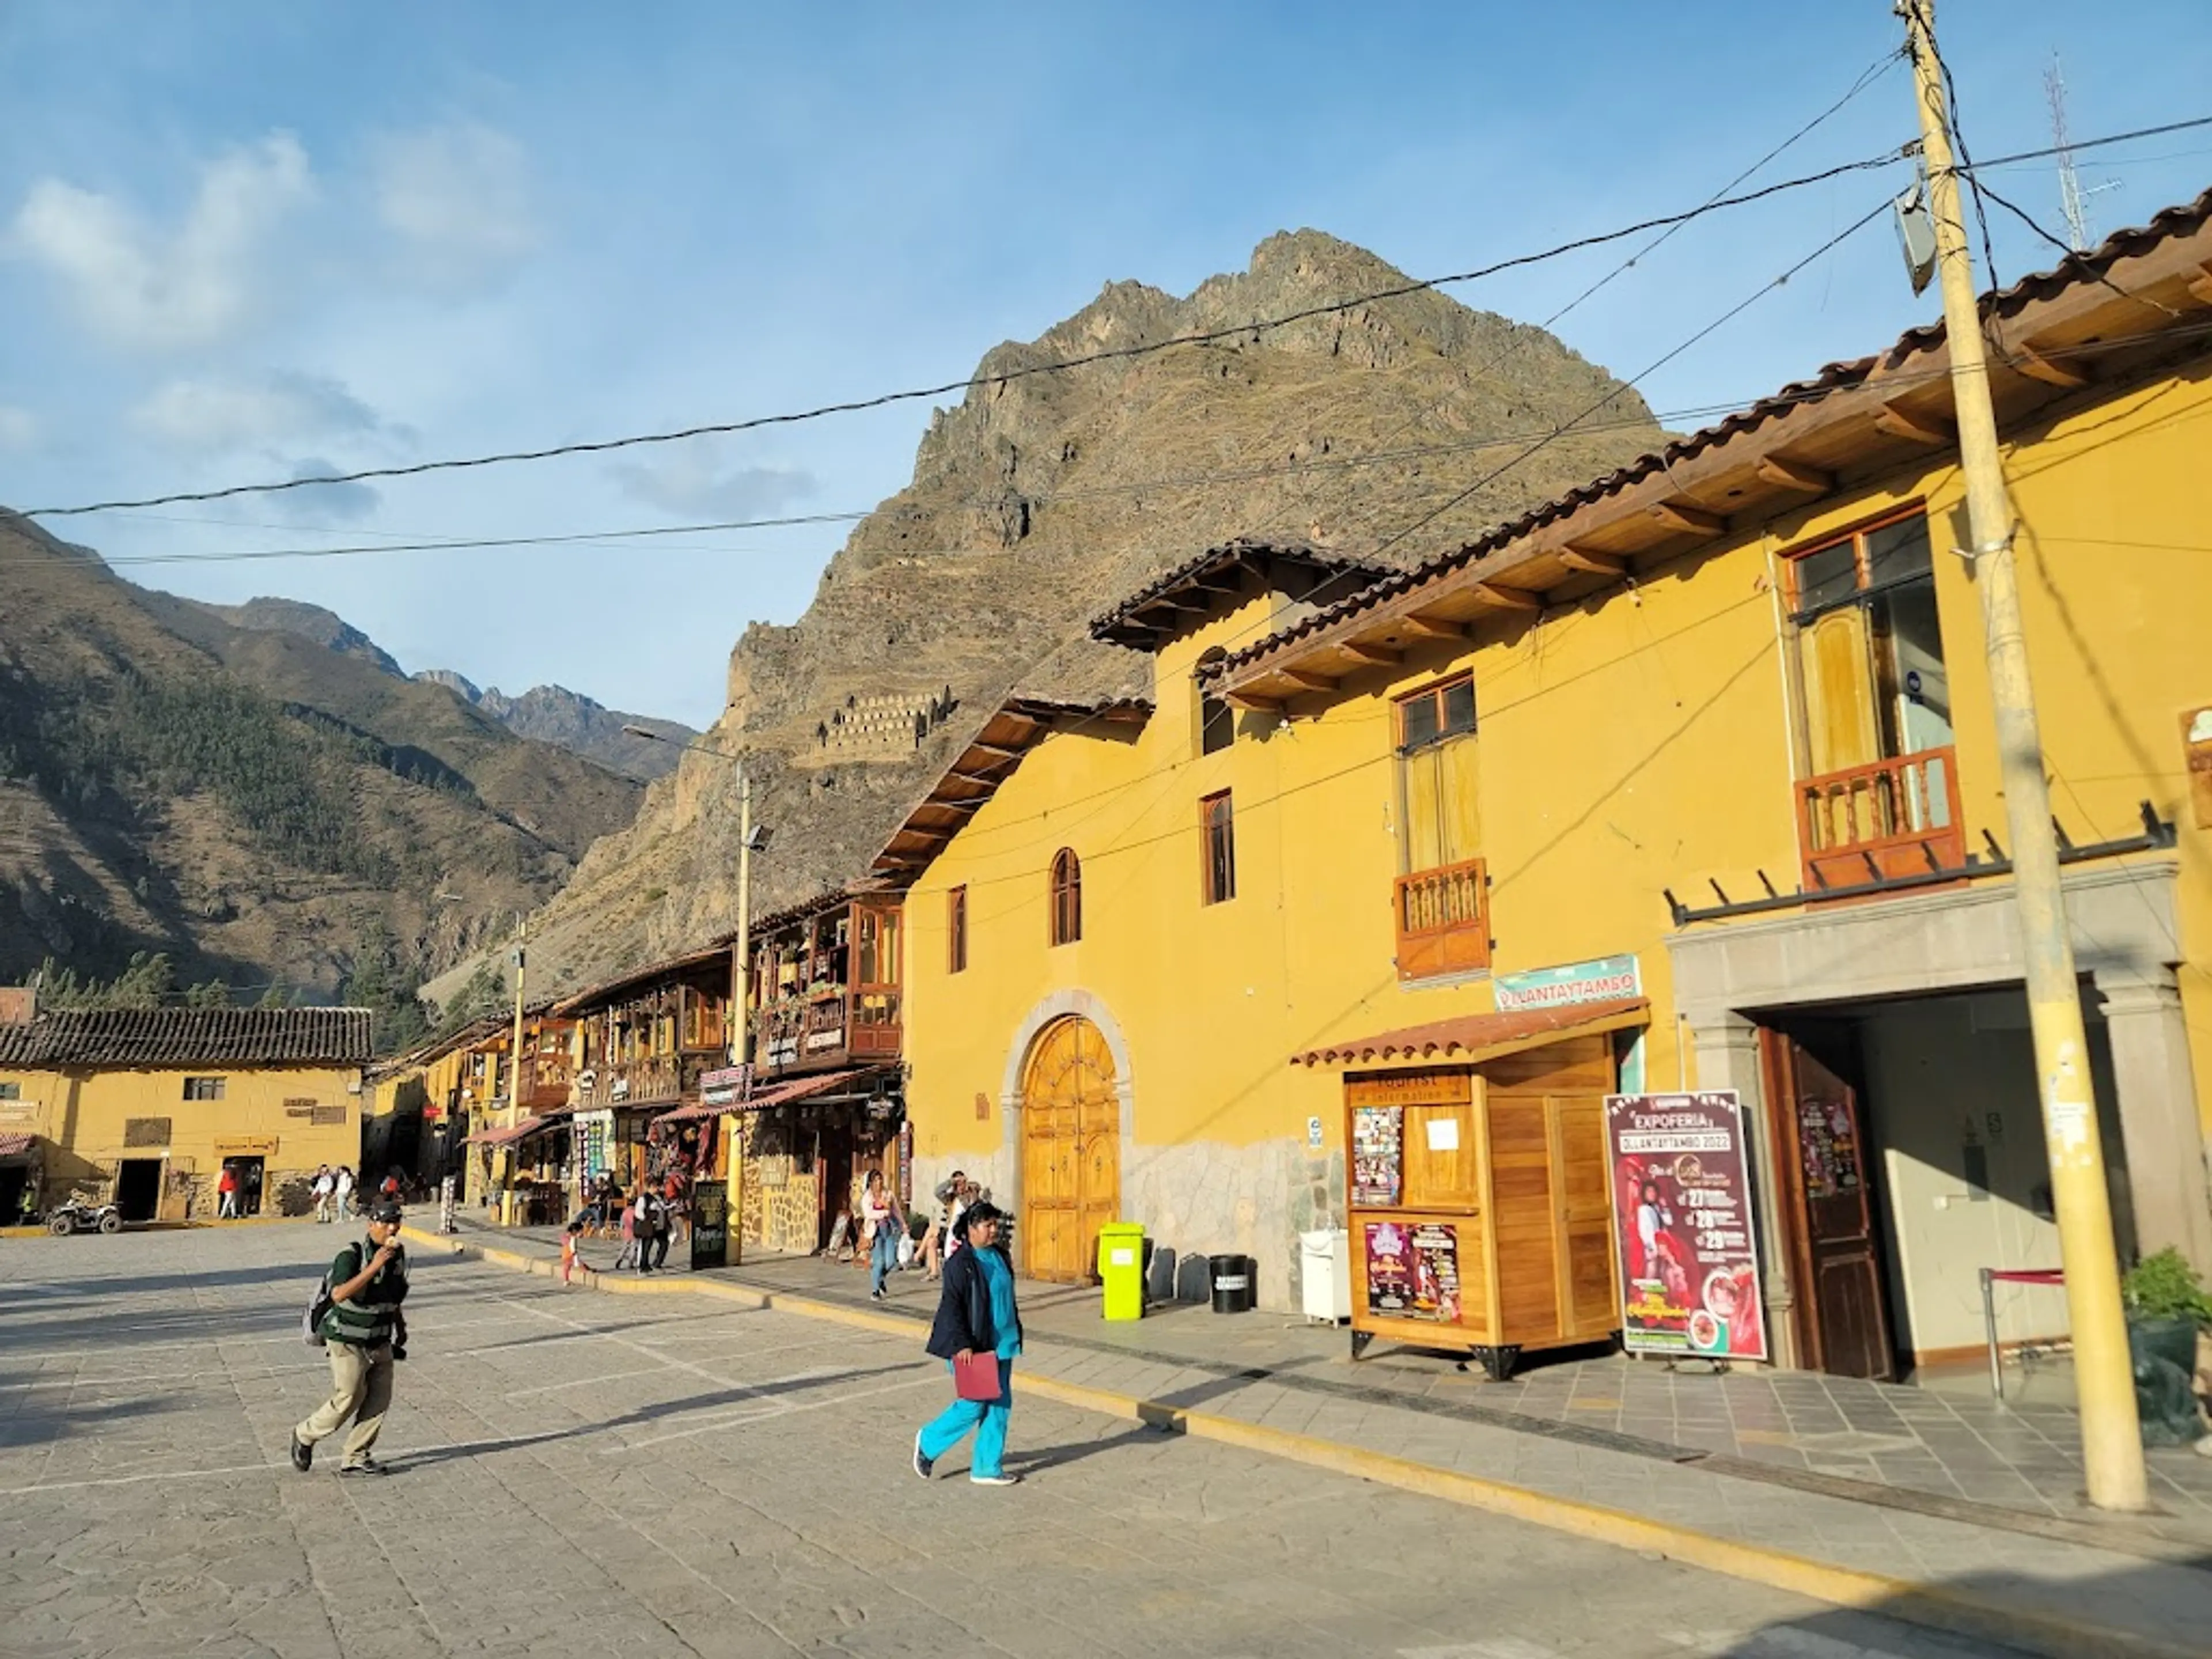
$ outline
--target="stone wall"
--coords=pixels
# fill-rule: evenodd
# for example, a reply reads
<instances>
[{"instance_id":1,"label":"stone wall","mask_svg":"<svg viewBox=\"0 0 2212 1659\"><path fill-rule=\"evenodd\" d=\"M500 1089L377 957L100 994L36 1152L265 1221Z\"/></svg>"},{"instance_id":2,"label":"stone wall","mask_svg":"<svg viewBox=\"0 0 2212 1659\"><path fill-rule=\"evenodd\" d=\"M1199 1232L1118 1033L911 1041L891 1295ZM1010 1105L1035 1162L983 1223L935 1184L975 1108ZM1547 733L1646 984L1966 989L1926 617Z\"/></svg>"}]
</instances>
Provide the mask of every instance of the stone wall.
<instances>
[{"instance_id":1,"label":"stone wall","mask_svg":"<svg viewBox=\"0 0 2212 1659\"><path fill-rule=\"evenodd\" d=\"M811 1170L802 1173L793 1169L781 1186L765 1185L769 1164L778 1162L787 1168L793 1161L787 1155L779 1158L751 1155L744 1158L739 1238L744 1244L768 1251L810 1254L816 1249L818 1234L818 1206L816 1178Z\"/></svg>"}]
</instances>

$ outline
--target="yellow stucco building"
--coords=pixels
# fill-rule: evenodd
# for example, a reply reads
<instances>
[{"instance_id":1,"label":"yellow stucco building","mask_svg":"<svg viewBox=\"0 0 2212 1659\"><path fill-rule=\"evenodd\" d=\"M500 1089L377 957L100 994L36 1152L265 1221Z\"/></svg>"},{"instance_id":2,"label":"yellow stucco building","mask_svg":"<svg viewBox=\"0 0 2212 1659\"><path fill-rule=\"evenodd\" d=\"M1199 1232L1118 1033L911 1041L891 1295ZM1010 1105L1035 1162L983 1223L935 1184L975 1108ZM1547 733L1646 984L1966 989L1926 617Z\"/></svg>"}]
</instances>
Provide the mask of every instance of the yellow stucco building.
<instances>
[{"instance_id":1,"label":"yellow stucco building","mask_svg":"<svg viewBox=\"0 0 2212 1659\"><path fill-rule=\"evenodd\" d=\"M1940 325L1802 384L1410 571L1378 577L1302 548L1230 547L1198 557L1099 620L1094 634L1150 653L1151 698L1087 708L1019 702L1000 711L884 850L878 872L908 891L908 1050L921 1182L963 1166L1016 1208L1030 1272L1079 1274L1100 1218L1133 1218L1180 1254L1252 1254L1264 1305L1297 1306L1299 1231L1344 1224L1343 1079L1480 1046L1501 1015L1544 1006L1610 1038L1623 1089L1734 1088L1745 1103L1771 1349L1781 1362L1872 1376L1974 1349L1982 1334L1979 1269L2057 1265L1981 635ZM2212 451L2212 197L1990 298L1995 390L2018 520L2027 622L2124 1249L2173 1244L2212 1269L2204 1152L2212 1113L2212 561L2203 457ZM2023 1289L1999 1307L2009 1337L2064 1328L2057 1294Z\"/></svg>"},{"instance_id":2,"label":"yellow stucco building","mask_svg":"<svg viewBox=\"0 0 2212 1659\"><path fill-rule=\"evenodd\" d=\"M117 1202L126 1220L185 1220L214 1217L217 1178L227 1162L238 1172L241 1190L264 1213L303 1213L313 1207L307 1188L319 1166L356 1164L360 1155L363 1073L371 1054L371 1013L364 1009L220 1009L35 1012L29 1019L0 1024L0 1146L9 1153L0 1170L10 1220L27 1184L42 1209L74 1194L95 1202Z\"/></svg>"}]
</instances>

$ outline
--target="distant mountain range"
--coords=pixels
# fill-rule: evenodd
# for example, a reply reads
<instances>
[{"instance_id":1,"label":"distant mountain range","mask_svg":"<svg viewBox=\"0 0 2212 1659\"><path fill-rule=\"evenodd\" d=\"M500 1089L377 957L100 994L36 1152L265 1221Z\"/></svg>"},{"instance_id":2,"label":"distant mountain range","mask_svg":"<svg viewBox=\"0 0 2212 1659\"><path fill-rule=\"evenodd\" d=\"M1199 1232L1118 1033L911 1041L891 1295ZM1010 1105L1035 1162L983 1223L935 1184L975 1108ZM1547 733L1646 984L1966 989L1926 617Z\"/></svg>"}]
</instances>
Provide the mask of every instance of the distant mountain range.
<instances>
[{"instance_id":1,"label":"distant mountain range","mask_svg":"<svg viewBox=\"0 0 2212 1659\"><path fill-rule=\"evenodd\" d=\"M480 689L462 675L449 670L430 669L412 675L414 681L443 687L518 735L569 750L639 782L649 782L675 769L683 746L696 739L697 732L678 722L609 709L589 697L556 684L539 685L514 698L495 689ZM409 678L398 662L365 634L322 606L280 598L259 597L236 606L187 602L240 629L293 634L396 678ZM623 729L634 726L655 732L659 740L634 736Z\"/></svg>"},{"instance_id":2,"label":"distant mountain range","mask_svg":"<svg viewBox=\"0 0 2212 1659\"><path fill-rule=\"evenodd\" d=\"M272 982L289 994L331 997L370 965L406 987L507 935L516 912L540 905L562 886L588 847L635 817L641 784L568 749L524 736L464 696L400 675L386 653L329 612L276 600L226 610L141 588L117 576L94 552L58 541L31 521L0 509L0 984L20 983L49 956L84 979L113 975L137 951L166 953L183 984L217 978L247 995Z\"/></svg>"}]
</instances>

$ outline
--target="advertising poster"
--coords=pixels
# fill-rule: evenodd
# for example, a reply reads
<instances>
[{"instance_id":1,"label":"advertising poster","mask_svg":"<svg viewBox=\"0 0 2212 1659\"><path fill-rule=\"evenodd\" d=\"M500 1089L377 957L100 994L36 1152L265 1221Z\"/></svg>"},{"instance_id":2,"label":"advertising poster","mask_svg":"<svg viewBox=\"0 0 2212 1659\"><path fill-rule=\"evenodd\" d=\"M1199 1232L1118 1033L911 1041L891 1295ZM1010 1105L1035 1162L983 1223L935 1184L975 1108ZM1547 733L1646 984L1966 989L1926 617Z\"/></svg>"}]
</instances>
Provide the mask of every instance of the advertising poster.
<instances>
[{"instance_id":1,"label":"advertising poster","mask_svg":"<svg viewBox=\"0 0 2212 1659\"><path fill-rule=\"evenodd\" d=\"M1410 1316L1414 1300L1414 1271L1411 1229L1398 1223L1369 1222L1364 1228L1367 1309L1371 1315L1403 1317Z\"/></svg>"},{"instance_id":2,"label":"advertising poster","mask_svg":"<svg viewBox=\"0 0 2212 1659\"><path fill-rule=\"evenodd\" d=\"M1735 1091L1608 1096L1607 1102L1607 1135L1620 1263L1626 1350L1716 1358L1764 1359L1766 1352L1741 1106Z\"/></svg>"},{"instance_id":3,"label":"advertising poster","mask_svg":"<svg viewBox=\"0 0 2212 1659\"><path fill-rule=\"evenodd\" d=\"M695 1270L722 1267L728 1265L727 1189L720 1183L702 1183L692 1190L691 1203L690 1265Z\"/></svg>"},{"instance_id":4,"label":"advertising poster","mask_svg":"<svg viewBox=\"0 0 2212 1659\"><path fill-rule=\"evenodd\" d=\"M1449 1224L1420 1224L1411 1228L1413 1270L1413 1293L1410 1316L1445 1323L1459 1323L1462 1306L1458 1267L1456 1229Z\"/></svg>"},{"instance_id":5,"label":"advertising poster","mask_svg":"<svg viewBox=\"0 0 2212 1659\"><path fill-rule=\"evenodd\" d=\"M1352 1203L1355 1207L1389 1208L1400 1203L1402 1188L1402 1146L1403 1108L1395 1106L1360 1106L1352 1114Z\"/></svg>"},{"instance_id":6,"label":"advertising poster","mask_svg":"<svg viewBox=\"0 0 2212 1659\"><path fill-rule=\"evenodd\" d=\"M613 1115L611 1111L578 1112L573 1121L576 1146L576 1164L586 1182L593 1182L612 1168Z\"/></svg>"}]
</instances>

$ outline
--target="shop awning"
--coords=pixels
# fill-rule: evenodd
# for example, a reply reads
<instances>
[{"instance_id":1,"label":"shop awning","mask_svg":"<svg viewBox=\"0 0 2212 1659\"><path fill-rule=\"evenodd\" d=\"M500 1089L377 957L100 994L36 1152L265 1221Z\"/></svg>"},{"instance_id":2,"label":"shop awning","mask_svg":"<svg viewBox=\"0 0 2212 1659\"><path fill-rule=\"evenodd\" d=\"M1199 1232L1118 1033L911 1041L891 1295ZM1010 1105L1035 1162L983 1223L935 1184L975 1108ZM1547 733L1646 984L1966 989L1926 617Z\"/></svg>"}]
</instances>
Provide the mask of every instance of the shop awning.
<instances>
[{"instance_id":1,"label":"shop awning","mask_svg":"<svg viewBox=\"0 0 2212 1659\"><path fill-rule=\"evenodd\" d=\"M663 1115L655 1121L664 1123L698 1121L730 1114L747 1113L784 1104L844 1086L863 1073L856 1070L848 1070L787 1080L758 1091L747 1099L715 1105L702 1104L689 1106Z\"/></svg>"},{"instance_id":2,"label":"shop awning","mask_svg":"<svg viewBox=\"0 0 2212 1659\"><path fill-rule=\"evenodd\" d=\"M37 1138L34 1134L27 1133L0 1133L0 1159L27 1155L33 1150Z\"/></svg>"},{"instance_id":3,"label":"shop awning","mask_svg":"<svg viewBox=\"0 0 2212 1659\"><path fill-rule=\"evenodd\" d=\"M1321 1046L1291 1056L1291 1064L1311 1066L1439 1062L1473 1064L1569 1038L1640 1026L1649 1023L1649 1000L1634 998L1471 1015L1384 1032L1370 1037Z\"/></svg>"},{"instance_id":4,"label":"shop awning","mask_svg":"<svg viewBox=\"0 0 2212 1659\"><path fill-rule=\"evenodd\" d=\"M562 1127L561 1122L543 1117L533 1117L509 1127L491 1128L473 1133L465 1138L465 1144L493 1146L507 1145L542 1130Z\"/></svg>"}]
</instances>

